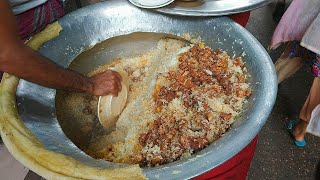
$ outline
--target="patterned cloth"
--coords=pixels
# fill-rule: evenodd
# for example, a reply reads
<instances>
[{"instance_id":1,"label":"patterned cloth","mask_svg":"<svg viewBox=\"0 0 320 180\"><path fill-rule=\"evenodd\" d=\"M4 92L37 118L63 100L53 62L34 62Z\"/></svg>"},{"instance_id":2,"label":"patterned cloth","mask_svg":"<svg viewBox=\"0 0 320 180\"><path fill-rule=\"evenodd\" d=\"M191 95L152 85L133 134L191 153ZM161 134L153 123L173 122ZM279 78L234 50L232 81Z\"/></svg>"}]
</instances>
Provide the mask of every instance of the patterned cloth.
<instances>
[{"instance_id":1,"label":"patterned cloth","mask_svg":"<svg viewBox=\"0 0 320 180\"><path fill-rule=\"evenodd\" d=\"M274 49L284 42L293 41L300 41L308 28L320 12L320 0L293 0L292 2L282 17L273 34L270 46L271 49Z\"/></svg>"},{"instance_id":2,"label":"patterned cloth","mask_svg":"<svg viewBox=\"0 0 320 180\"><path fill-rule=\"evenodd\" d=\"M314 76L316 77L320 77L320 55L313 52L301 46L300 46L298 41L294 41L292 44L289 55L290 60L291 59L296 57L300 57L310 66Z\"/></svg>"},{"instance_id":3,"label":"patterned cloth","mask_svg":"<svg viewBox=\"0 0 320 180\"><path fill-rule=\"evenodd\" d=\"M63 16L64 15L63 6L62 0L48 0L47 2L37 7L20 14L16 16L16 20L18 25L19 35L22 40L25 41L29 38L41 31L49 24L57 20ZM3 73L3 72L0 71L0 81L1 81Z\"/></svg>"},{"instance_id":4,"label":"patterned cloth","mask_svg":"<svg viewBox=\"0 0 320 180\"><path fill-rule=\"evenodd\" d=\"M55 21L64 15L62 3L62 1L58 0L49 0L44 4L39 6L16 16L19 31L19 35L23 41L27 40L30 37L36 34L42 30L49 24Z\"/></svg>"}]
</instances>

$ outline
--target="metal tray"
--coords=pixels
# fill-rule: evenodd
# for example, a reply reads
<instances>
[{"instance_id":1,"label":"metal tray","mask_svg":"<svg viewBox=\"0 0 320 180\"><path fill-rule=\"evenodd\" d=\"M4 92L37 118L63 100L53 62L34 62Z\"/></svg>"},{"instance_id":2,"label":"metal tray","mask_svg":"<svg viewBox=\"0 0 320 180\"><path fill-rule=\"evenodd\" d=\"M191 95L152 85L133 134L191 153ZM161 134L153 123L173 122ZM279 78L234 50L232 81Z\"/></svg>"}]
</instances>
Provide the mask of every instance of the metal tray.
<instances>
[{"instance_id":1,"label":"metal tray","mask_svg":"<svg viewBox=\"0 0 320 180\"><path fill-rule=\"evenodd\" d=\"M149 9L153 9L163 7L168 5L172 3L173 2L175 1L173 0L168 0L165 2L161 4L151 5L144 5L139 3L139 1L135 0L129 0L129 2L138 7Z\"/></svg>"},{"instance_id":2,"label":"metal tray","mask_svg":"<svg viewBox=\"0 0 320 180\"><path fill-rule=\"evenodd\" d=\"M161 12L167 14L177 15L190 16L217 16L228 15L243 12L252 10L267 5L267 4L272 2L272 0L200 0L187 2L181 1L176 0L174 3L168 6L161 8L160 8L155 11Z\"/></svg>"},{"instance_id":3,"label":"metal tray","mask_svg":"<svg viewBox=\"0 0 320 180\"><path fill-rule=\"evenodd\" d=\"M277 90L277 80L273 64L268 54L258 41L245 29L228 18L196 17L191 18L179 16L170 16L148 11L135 7L124 0L116 0L96 4L80 9L62 18L59 22L63 29L58 37L44 44L39 50L42 55L47 57L64 67L68 67L82 52L87 55L72 68L80 72L86 73L117 57L142 53L146 51L161 38L170 34L174 35L188 33L194 36L200 36L209 47L216 48L221 48L228 51L231 55L239 56L245 52L244 60L251 77L253 93L243 114L222 137L204 149L187 159L152 168L144 168L143 173L150 179L188 179L201 174L220 165L243 149L258 133L267 120L275 101ZM81 134L77 128L73 128L74 132L68 133L68 129L62 128L61 123L63 119L58 119L56 115L56 107L55 102L56 90L43 87L20 79L17 91L17 101L19 113L27 126L43 144L49 150L67 155L76 159L87 165L98 168L113 168L126 165L113 163L92 158L79 149L72 140L74 136ZM96 48L95 45L101 42L106 43L103 48ZM69 125L76 124L80 121L72 121Z\"/></svg>"}]
</instances>

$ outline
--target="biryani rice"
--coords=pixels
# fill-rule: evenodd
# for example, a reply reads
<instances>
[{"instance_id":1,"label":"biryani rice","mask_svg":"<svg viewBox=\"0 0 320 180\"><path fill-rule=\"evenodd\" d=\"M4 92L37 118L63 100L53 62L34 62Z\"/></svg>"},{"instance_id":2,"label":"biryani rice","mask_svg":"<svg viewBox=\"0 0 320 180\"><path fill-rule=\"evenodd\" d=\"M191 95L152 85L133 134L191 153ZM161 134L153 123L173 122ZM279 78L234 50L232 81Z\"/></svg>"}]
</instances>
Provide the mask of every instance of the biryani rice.
<instances>
[{"instance_id":1,"label":"biryani rice","mask_svg":"<svg viewBox=\"0 0 320 180\"><path fill-rule=\"evenodd\" d=\"M125 70L129 76L130 91L126 107L119 117L115 130L111 134L95 137L85 151L93 157L103 159L114 162L134 164L138 163L143 166L153 166L167 163L190 156L195 152L204 148L221 136L241 114L243 110L243 105L251 94L251 90L247 81L247 76L244 72L244 64L240 56L232 59L226 52L219 49L215 51L201 44L194 44L187 46L178 40L170 39L164 39L159 41L156 48L145 54L136 57L124 58L111 66L116 70ZM92 75L111 67L105 66L92 73Z\"/></svg>"}]
</instances>

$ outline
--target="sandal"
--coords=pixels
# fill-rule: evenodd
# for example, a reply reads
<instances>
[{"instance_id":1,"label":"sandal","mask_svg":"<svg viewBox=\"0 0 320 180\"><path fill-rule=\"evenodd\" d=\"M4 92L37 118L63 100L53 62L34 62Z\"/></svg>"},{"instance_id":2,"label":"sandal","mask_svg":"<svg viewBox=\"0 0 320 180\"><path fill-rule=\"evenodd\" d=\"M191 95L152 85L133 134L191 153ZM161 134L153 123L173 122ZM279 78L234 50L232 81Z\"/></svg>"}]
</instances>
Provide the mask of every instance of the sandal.
<instances>
[{"instance_id":1,"label":"sandal","mask_svg":"<svg viewBox=\"0 0 320 180\"><path fill-rule=\"evenodd\" d=\"M294 136L293 134L293 130L296 125L297 125L298 121L296 120L289 120L284 124L286 125L286 129L289 130L291 136L293 140L295 145L299 147L304 147L306 144L306 142L304 138L302 141L297 141Z\"/></svg>"}]
</instances>

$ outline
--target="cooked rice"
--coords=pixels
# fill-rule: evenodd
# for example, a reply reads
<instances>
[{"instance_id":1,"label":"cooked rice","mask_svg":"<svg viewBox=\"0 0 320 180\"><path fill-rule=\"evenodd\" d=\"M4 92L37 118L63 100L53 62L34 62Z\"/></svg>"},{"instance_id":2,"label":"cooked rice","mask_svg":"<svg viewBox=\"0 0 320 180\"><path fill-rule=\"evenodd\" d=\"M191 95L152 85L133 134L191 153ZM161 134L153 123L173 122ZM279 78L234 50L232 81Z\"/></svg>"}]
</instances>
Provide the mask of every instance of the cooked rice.
<instances>
[{"instance_id":1,"label":"cooked rice","mask_svg":"<svg viewBox=\"0 0 320 180\"><path fill-rule=\"evenodd\" d=\"M163 164L191 156L195 152L204 148L221 136L241 114L243 105L251 91L247 82L247 77L243 71L243 63L240 57L232 59L226 52L219 50L213 51L201 44L186 46L180 41L172 39L164 39L159 41L157 47L144 55L130 58L124 58L112 65L115 70L124 70L128 72L130 83L130 91L126 107L119 117L115 130L110 134L93 139L90 146L86 152L92 156L114 162L145 165L151 166ZM93 74L105 70L108 66L98 69Z\"/></svg>"}]
</instances>

